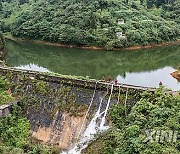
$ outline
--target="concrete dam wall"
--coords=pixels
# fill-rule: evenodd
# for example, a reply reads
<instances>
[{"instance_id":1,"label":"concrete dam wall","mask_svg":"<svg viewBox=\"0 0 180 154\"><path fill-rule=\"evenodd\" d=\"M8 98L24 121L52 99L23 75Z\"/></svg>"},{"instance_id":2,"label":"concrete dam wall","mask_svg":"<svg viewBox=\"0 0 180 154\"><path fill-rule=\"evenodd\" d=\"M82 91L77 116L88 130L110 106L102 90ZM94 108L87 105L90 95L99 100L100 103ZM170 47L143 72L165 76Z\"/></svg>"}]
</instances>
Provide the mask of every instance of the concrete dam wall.
<instances>
[{"instance_id":1,"label":"concrete dam wall","mask_svg":"<svg viewBox=\"0 0 180 154\"><path fill-rule=\"evenodd\" d=\"M24 114L29 120L31 124L31 132L33 137L38 140L50 144L55 145L62 149L70 149L74 144L77 141L79 132L84 130L99 106L100 102L102 103L101 108L102 111L106 109L109 97L111 94L111 90L112 90L112 94L110 102L110 106L114 104L120 103L126 106L127 112L136 102L139 97L139 93L147 88L133 86L123 85L116 85L111 89L112 84L108 83L98 82L94 80L83 80L70 78L62 76L57 76L31 71L20 70L12 68L8 68L0 67L0 75L9 81L11 81L11 93L20 101L20 105L24 108ZM106 121L108 121L108 117L107 115Z\"/></svg>"}]
</instances>

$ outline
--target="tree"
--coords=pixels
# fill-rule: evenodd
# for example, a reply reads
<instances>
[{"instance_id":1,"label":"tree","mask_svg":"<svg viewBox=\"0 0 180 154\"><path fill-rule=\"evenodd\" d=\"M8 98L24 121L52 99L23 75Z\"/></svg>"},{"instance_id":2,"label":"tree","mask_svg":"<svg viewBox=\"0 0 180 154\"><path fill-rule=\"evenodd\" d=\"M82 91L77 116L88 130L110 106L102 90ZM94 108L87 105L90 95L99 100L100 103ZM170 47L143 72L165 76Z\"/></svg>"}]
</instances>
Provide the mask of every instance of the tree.
<instances>
[{"instance_id":1,"label":"tree","mask_svg":"<svg viewBox=\"0 0 180 154\"><path fill-rule=\"evenodd\" d=\"M3 26L2 30L5 32L9 31L13 36L33 39L37 39L69 44L84 45L109 46L124 47L128 45L145 45L149 43L157 43L172 40L176 40L179 36L179 27L178 25L179 21L178 6L179 0L148 0L147 3L143 0L131 1L133 0L123 1L95 0L91 1L83 0L84 1L74 0L75 1L67 0L58 0L60 1L52 0L51 1L39 0L33 1L23 0L14 1L10 0L1 2L2 5L0 17ZM129 43L122 43L118 46L116 33L121 27L122 32L126 34L127 42ZM120 19L124 19L126 23L119 25L117 21ZM164 26L165 35L162 29L159 28ZM65 27L63 31L61 27ZM116 42L114 46L112 42Z\"/></svg>"},{"instance_id":2,"label":"tree","mask_svg":"<svg viewBox=\"0 0 180 154\"><path fill-rule=\"evenodd\" d=\"M105 141L105 148L104 146L105 153L115 153L132 154L136 153L139 154L144 153L142 154L155 153L168 153L168 154L172 153L177 154L180 152L179 147L180 141L174 142L171 140L163 140L158 136L152 136L152 141L147 140L146 131L151 130L155 131L155 133L162 131L168 132L172 131L174 132L179 131L180 127L179 118L180 120L180 97L173 96L169 93L165 93L163 87L161 87L153 93L151 92L146 92L142 93L140 99L131 109L127 117L125 117L125 109L123 105L119 106L113 106L110 112L110 117L112 120L116 129L113 130L108 136Z\"/></svg>"}]
</instances>

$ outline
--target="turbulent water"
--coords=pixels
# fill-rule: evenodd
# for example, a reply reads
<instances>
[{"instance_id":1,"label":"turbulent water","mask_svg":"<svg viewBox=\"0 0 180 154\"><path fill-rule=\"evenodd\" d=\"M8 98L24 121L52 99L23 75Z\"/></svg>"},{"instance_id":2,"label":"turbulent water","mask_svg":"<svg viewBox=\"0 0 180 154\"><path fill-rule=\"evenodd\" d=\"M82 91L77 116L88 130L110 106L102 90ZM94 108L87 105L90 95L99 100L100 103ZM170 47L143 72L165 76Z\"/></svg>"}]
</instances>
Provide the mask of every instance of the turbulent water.
<instances>
[{"instance_id":1,"label":"turbulent water","mask_svg":"<svg viewBox=\"0 0 180 154\"><path fill-rule=\"evenodd\" d=\"M104 114L104 117L103 115L102 120L100 125L100 129L106 129L105 123L106 119L106 118L110 104L112 94L113 90L113 85L112 83L111 91L108 101Z\"/></svg>"},{"instance_id":2,"label":"turbulent water","mask_svg":"<svg viewBox=\"0 0 180 154\"><path fill-rule=\"evenodd\" d=\"M89 143L95 140L95 135L99 133L101 133L107 130L109 127L106 123L106 118L109 108L111 100L111 98L113 91L113 85L111 85L111 90L108 101L106 107L104 111L101 110L103 100L108 93L103 97L100 100L99 106L98 109L94 115L92 119L85 130L80 137L80 139L78 143L74 146L74 148L68 151L64 151L60 154L81 154L81 151L87 147ZM93 100L94 96L94 94L92 98ZM91 107L91 104L90 105Z\"/></svg>"}]
</instances>

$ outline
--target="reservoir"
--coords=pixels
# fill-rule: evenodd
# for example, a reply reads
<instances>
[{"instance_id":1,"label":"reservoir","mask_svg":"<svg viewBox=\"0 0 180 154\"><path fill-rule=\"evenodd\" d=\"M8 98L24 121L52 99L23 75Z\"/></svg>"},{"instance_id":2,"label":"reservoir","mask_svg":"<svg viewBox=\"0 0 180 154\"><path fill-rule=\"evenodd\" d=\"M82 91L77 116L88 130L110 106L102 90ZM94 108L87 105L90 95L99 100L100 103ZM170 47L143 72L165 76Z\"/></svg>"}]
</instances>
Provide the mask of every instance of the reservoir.
<instances>
[{"instance_id":1,"label":"reservoir","mask_svg":"<svg viewBox=\"0 0 180 154\"><path fill-rule=\"evenodd\" d=\"M5 58L9 66L23 69L40 71L47 72L53 72L61 74L79 76L87 77L100 80L104 75L107 79L109 75L113 80L117 78L119 83L131 84L141 86L154 87L158 87L160 81L168 88L175 90L180 90L180 83L174 78L169 74L177 70L180 66L180 45L175 45L171 46L161 47L147 49L128 51L111 51L79 49L71 48L62 48L43 44L39 44L28 42L22 42L18 43L10 40L6 40L6 48L7 52Z\"/></svg>"}]
</instances>

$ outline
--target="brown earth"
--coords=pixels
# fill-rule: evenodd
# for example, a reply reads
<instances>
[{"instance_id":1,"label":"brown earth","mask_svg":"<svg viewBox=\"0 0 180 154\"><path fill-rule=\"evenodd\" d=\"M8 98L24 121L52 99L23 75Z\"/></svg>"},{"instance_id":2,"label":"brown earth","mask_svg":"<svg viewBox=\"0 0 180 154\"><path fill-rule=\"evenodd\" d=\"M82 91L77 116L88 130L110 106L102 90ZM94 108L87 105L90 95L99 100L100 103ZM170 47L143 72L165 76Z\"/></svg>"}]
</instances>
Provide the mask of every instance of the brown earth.
<instances>
[{"instance_id":1,"label":"brown earth","mask_svg":"<svg viewBox=\"0 0 180 154\"><path fill-rule=\"evenodd\" d=\"M68 48L78 48L83 49L100 50L105 50L107 49L103 47L93 46L84 46L70 45L58 43L52 43L47 41L37 40L33 40L18 38L14 37L10 35L5 35L5 38L8 39L18 42L22 42L26 41L28 42L40 44L44 44L54 46ZM178 44L180 44L180 40L176 40L178 41L166 42L158 44L151 44L144 46L141 45L129 47L123 48L115 48L112 50L126 50L128 51L142 49L157 47L166 46Z\"/></svg>"},{"instance_id":2,"label":"brown earth","mask_svg":"<svg viewBox=\"0 0 180 154\"><path fill-rule=\"evenodd\" d=\"M71 116L67 113L63 113L63 120L61 124L62 129L59 131L55 130L53 126L56 120L56 115L57 117L58 112L57 112L54 118L54 121L52 122L50 127L46 128L45 127L41 128L40 128L36 131L32 131L32 137L49 144L56 145L61 149L66 150L72 148L76 141L80 130L84 119L84 116L80 117L76 116L78 117ZM82 131L84 131L87 121L86 121L84 125L84 128L82 128Z\"/></svg>"}]
</instances>

